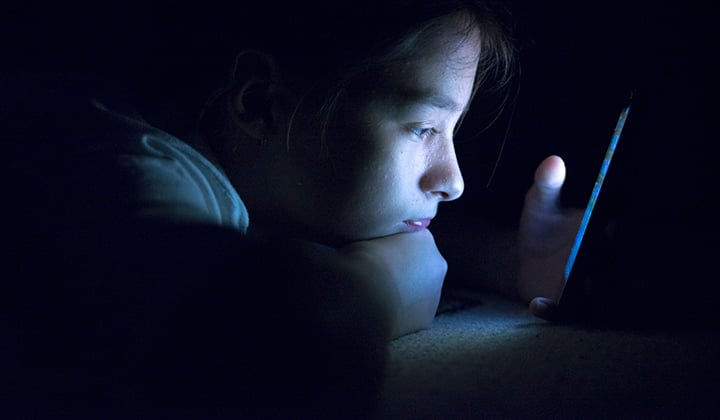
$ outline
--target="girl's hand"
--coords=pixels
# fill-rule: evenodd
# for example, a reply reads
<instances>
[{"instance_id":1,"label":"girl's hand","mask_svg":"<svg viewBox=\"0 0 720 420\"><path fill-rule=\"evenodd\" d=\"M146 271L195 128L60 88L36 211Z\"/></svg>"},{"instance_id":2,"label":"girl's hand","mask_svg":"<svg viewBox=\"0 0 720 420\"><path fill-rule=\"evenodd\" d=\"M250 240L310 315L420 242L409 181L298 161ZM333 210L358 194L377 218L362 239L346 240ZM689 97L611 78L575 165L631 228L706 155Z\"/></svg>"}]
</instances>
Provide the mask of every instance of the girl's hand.
<instances>
[{"instance_id":1,"label":"girl's hand","mask_svg":"<svg viewBox=\"0 0 720 420\"><path fill-rule=\"evenodd\" d=\"M394 338L429 327L436 313L447 268L446 260L441 255L429 230L423 230L419 232L397 234L386 237L352 243L340 249L341 254L354 264L367 267L367 273L381 273L383 288L390 297L391 307L391 336Z\"/></svg>"},{"instance_id":2,"label":"girl's hand","mask_svg":"<svg viewBox=\"0 0 720 420\"><path fill-rule=\"evenodd\" d=\"M517 291L520 297L530 303L530 309L533 314L541 318L552 320L564 283L564 269L574 241L575 236L583 216L582 209L559 209L558 204L560 192L565 179L566 172L563 160L556 156L551 156L542 161L536 170L534 183L527 193L520 221L519 242L519 269L517 281Z\"/></svg>"}]
</instances>

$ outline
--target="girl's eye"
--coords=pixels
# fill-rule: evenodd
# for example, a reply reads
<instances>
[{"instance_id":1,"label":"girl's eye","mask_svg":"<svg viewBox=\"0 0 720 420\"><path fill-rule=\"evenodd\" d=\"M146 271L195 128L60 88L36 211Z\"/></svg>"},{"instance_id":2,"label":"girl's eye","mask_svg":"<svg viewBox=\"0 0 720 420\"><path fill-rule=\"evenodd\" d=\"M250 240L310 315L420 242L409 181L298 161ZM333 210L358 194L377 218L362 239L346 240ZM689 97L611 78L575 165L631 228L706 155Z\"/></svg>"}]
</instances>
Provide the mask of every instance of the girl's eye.
<instances>
[{"instance_id":1,"label":"girl's eye","mask_svg":"<svg viewBox=\"0 0 720 420\"><path fill-rule=\"evenodd\" d=\"M425 140L428 136L436 134L437 132L434 128L416 127L415 128L411 128L411 132L416 136L421 139Z\"/></svg>"}]
</instances>

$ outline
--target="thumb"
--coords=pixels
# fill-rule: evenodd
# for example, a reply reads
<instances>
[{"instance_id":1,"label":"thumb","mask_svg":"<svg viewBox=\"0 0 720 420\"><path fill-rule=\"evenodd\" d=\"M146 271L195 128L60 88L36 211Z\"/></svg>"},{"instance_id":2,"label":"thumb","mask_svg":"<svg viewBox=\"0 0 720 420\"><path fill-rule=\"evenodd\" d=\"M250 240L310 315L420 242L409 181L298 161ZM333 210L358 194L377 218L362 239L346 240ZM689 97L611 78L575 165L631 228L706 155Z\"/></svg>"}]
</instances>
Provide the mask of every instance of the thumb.
<instances>
[{"instance_id":1,"label":"thumb","mask_svg":"<svg viewBox=\"0 0 720 420\"><path fill-rule=\"evenodd\" d=\"M559 201L560 192L565 179L566 173L565 165L562 159L555 154L544 159L535 171L534 179L534 183L529 192L528 198L533 209L543 211L552 211L556 209Z\"/></svg>"},{"instance_id":2,"label":"thumb","mask_svg":"<svg viewBox=\"0 0 720 420\"><path fill-rule=\"evenodd\" d=\"M529 306L531 314L539 318L543 319L547 321L556 322L560 321L560 316L557 303L550 299L543 297L536 297L531 301Z\"/></svg>"}]
</instances>

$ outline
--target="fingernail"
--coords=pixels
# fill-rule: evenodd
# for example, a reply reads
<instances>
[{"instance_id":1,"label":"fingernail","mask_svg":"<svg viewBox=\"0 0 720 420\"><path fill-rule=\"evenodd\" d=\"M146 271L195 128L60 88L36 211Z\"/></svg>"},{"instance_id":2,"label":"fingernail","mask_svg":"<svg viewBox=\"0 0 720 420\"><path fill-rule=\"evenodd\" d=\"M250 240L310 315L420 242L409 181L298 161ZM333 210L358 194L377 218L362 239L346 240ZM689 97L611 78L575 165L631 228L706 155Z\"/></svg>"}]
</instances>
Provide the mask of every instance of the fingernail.
<instances>
[{"instance_id":1,"label":"fingernail","mask_svg":"<svg viewBox=\"0 0 720 420\"><path fill-rule=\"evenodd\" d=\"M550 308L550 304L548 299L546 298L540 297L535 299L535 305L536 309L542 311L546 311Z\"/></svg>"}]
</instances>

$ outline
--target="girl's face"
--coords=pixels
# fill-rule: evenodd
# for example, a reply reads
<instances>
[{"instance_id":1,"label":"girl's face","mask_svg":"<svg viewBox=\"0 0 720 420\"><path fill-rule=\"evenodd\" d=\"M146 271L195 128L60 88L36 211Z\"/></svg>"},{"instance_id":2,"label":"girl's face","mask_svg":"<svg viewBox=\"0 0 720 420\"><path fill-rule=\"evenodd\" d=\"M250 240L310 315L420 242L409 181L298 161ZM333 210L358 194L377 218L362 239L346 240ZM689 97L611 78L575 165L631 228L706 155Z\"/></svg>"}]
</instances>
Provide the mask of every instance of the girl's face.
<instances>
[{"instance_id":1,"label":"girl's face","mask_svg":"<svg viewBox=\"0 0 720 420\"><path fill-rule=\"evenodd\" d=\"M338 118L326 136L329 159L321 160L313 153L299 154L293 158L298 179L293 184L297 191L286 194L285 211L310 239L336 244L425 229L436 215L439 202L454 200L462 194L464 186L454 147L454 132L470 101L478 62L479 44L476 36L460 37L449 32L445 35L438 35L425 44L423 50L383 73L382 80L371 88L348 93L337 112Z\"/></svg>"}]
</instances>

